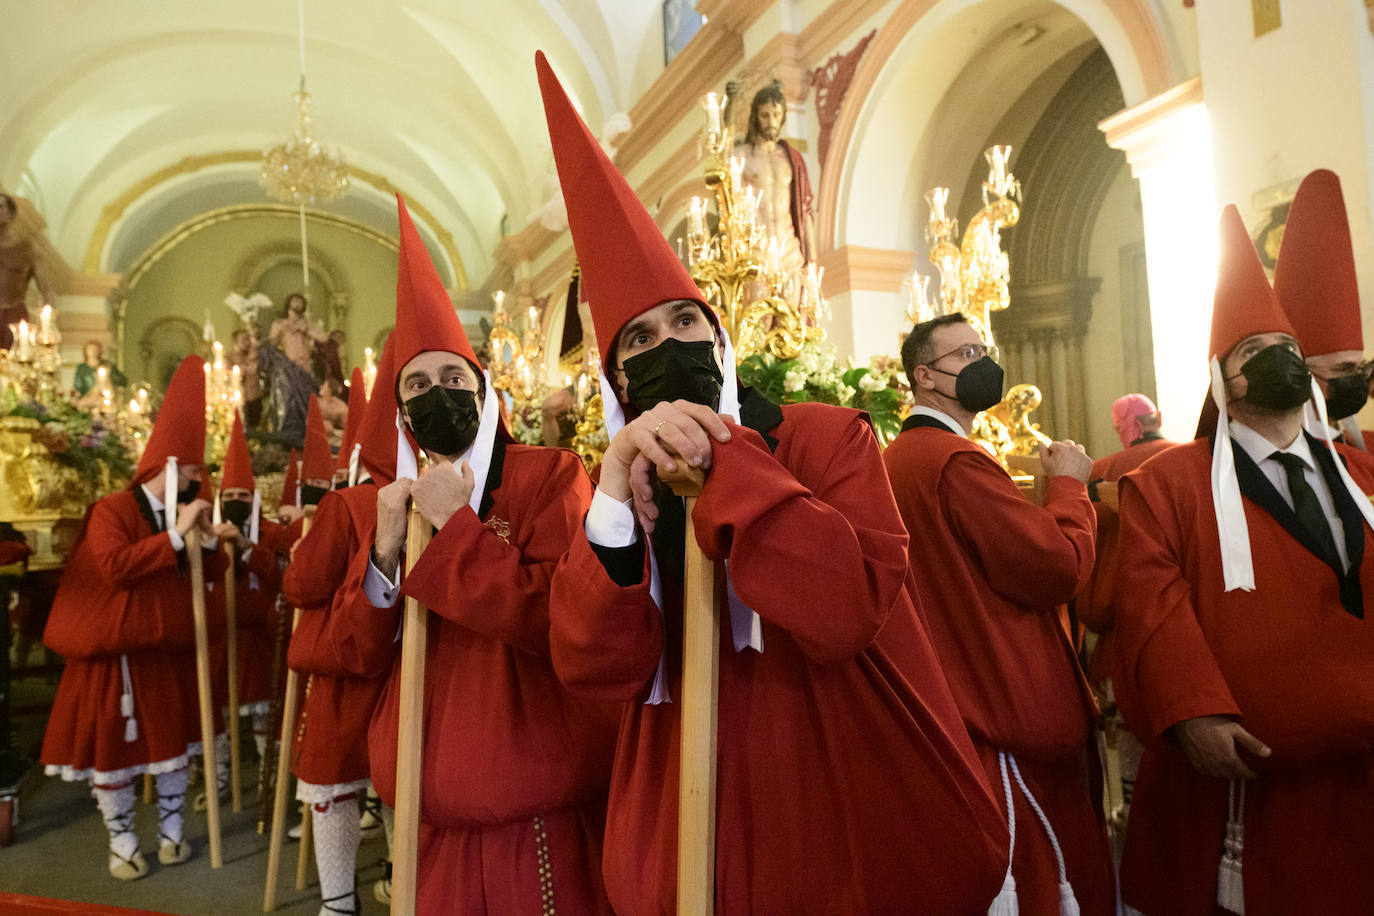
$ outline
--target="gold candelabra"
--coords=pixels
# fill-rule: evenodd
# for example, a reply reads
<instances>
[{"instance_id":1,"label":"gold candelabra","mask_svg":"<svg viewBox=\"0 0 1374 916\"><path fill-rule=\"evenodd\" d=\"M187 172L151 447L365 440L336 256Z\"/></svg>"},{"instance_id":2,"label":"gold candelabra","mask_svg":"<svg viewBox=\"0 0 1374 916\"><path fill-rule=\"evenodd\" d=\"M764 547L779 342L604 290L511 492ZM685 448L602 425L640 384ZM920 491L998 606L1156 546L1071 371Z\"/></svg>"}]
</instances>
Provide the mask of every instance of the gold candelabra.
<instances>
[{"instance_id":1,"label":"gold candelabra","mask_svg":"<svg viewBox=\"0 0 1374 916\"><path fill-rule=\"evenodd\" d=\"M701 100L706 112L706 125L701 136L704 152L704 181L714 191L718 220L714 232L708 223L709 200L695 196L686 204L688 269L707 301L721 317L740 359L763 351L779 359L796 358L807 339L822 340L825 334L817 325L828 306L821 294L822 270L813 262L800 272L788 271L782 265L782 245L757 219L761 191L743 184L745 159L732 156L732 136L723 123L725 98L710 92Z\"/></svg>"},{"instance_id":2,"label":"gold candelabra","mask_svg":"<svg viewBox=\"0 0 1374 916\"><path fill-rule=\"evenodd\" d=\"M541 315L538 308L531 304L525 315L525 328L522 336L511 325L511 317L504 307L505 293L498 290L494 295L495 306L489 342L491 356L489 365L493 387L510 394L518 411L530 405L541 403L547 392L543 349L541 341Z\"/></svg>"},{"instance_id":3,"label":"gold candelabra","mask_svg":"<svg viewBox=\"0 0 1374 916\"><path fill-rule=\"evenodd\" d=\"M231 433L235 411L241 408L243 401L241 381L241 371L238 365L226 366L222 346L217 340L212 342L212 359L204 364L206 379L206 408L208 459L211 464L222 466Z\"/></svg>"},{"instance_id":4,"label":"gold candelabra","mask_svg":"<svg viewBox=\"0 0 1374 916\"><path fill-rule=\"evenodd\" d=\"M44 304L40 316L40 324L35 328L25 319L9 326L14 341L9 349L0 351L0 390L14 389L19 396L51 406L58 398L61 363L58 347L61 337L55 326L52 307Z\"/></svg>"},{"instance_id":5,"label":"gold candelabra","mask_svg":"<svg viewBox=\"0 0 1374 916\"><path fill-rule=\"evenodd\" d=\"M984 152L990 171L981 188L983 207L973 216L957 245L958 220L947 212L950 189L936 186L924 195L931 211L926 230L930 261L936 266L940 279L939 299L929 298L930 277L916 272L909 282L911 301L906 317L916 324L945 314L962 313L991 349L995 344L990 315L1010 306L1008 254L1001 249L1000 230L1017 225L1023 189L1009 169L1011 146L993 146ZM1041 392L1032 384L1014 384L1002 402L977 416L970 436L1002 460L1009 455L1030 455L1038 445L1051 442L1028 417L1041 401Z\"/></svg>"}]
</instances>

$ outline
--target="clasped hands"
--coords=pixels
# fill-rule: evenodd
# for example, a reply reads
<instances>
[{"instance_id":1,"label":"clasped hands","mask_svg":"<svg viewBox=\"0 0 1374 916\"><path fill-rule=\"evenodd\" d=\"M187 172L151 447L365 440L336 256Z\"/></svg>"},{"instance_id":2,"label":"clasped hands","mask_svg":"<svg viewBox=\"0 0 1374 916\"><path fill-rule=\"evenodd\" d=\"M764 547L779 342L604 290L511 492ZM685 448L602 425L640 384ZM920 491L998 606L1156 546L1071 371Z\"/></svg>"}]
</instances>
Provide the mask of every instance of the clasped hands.
<instances>
[{"instance_id":1,"label":"clasped hands","mask_svg":"<svg viewBox=\"0 0 1374 916\"><path fill-rule=\"evenodd\" d=\"M655 470L673 471L682 460L690 467L706 470L711 466L713 442L728 442L732 436L724 418L709 407L684 400L660 403L628 423L612 440L603 458L598 488L620 503L633 497L636 514L645 533L652 533L659 510L654 502Z\"/></svg>"},{"instance_id":2,"label":"clasped hands","mask_svg":"<svg viewBox=\"0 0 1374 916\"><path fill-rule=\"evenodd\" d=\"M373 550L379 570L389 578L394 578L401 550L404 546L407 533L408 503L412 501L425 519L437 529L442 529L453 515L469 504L475 485L475 476L469 464L465 460L458 469L446 460L426 469L414 480L403 478L381 487L377 495L377 524Z\"/></svg>"}]
</instances>

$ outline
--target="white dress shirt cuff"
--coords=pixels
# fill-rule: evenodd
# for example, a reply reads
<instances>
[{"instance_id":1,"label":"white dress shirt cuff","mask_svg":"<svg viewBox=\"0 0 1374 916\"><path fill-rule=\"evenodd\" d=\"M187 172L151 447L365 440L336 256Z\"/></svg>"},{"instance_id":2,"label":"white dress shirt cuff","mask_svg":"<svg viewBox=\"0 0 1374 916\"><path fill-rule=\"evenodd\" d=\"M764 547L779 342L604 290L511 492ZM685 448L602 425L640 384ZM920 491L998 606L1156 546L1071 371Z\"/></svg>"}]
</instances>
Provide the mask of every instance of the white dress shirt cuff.
<instances>
[{"instance_id":1,"label":"white dress shirt cuff","mask_svg":"<svg viewBox=\"0 0 1374 916\"><path fill-rule=\"evenodd\" d=\"M586 535L592 544L609 548L628 547L638 540L631 500L617 501L598 488L594 494L584 524Z\"/></svg>"},{"instance_id":2,"label":"white dress shirt cuff","mask_svg":"<svg viewBox=\"0 0 1374 916\"><path fill-rule=\"evenodd\" d=\"M368 565L363 582L364 593L375 608L390 608L395 606L399 596L400 573L399 562L394 580L389 580L376 566L369 557Z\"/></svg>"},{"instance_id":3,"label":"white dress shirt cuff","mask_svg":"<svg viewBox=\"0 0 1374 916\"><path fill-rule=\"evenodd\" d=\"M184 539L180 533L174 528L169 528L166 533L168 533L170 541L174 551L180 552L184 549L185 543Z\"/></svg>"}]
</instances>

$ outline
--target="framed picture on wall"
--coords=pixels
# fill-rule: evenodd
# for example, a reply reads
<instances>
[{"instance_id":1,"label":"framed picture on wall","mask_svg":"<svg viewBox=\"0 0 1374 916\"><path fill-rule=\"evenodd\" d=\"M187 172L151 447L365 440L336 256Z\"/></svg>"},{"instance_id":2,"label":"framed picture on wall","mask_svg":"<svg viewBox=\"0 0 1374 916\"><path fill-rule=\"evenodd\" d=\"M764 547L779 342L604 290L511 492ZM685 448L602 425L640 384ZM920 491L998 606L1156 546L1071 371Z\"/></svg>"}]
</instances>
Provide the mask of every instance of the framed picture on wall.
<instances>
[{"instance_id":1,"label":"framed picture on wall","mask_svg":"<svg viewBox=\"0 0 1374 916\"><path fill-rule=\"evenodd\" d=\"M706 20L694 7L694 0L664 0L662 11L665 68L682 51L690 40L700 29Z\"/></svg>"}]
</instances>

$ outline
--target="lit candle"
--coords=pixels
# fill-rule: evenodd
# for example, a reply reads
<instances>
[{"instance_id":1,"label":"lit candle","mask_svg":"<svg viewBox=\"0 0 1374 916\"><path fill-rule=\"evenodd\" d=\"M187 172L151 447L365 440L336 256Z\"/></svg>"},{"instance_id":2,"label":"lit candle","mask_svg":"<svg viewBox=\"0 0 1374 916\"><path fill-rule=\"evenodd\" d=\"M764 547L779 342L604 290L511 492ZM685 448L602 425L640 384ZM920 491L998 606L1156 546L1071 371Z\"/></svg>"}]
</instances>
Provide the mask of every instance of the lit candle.
<instances>
[{"instance_id":1,"label":"lit candle","mask_svg":"<svg viewBox=\"0 0 1374 916\"><path fill-rule=\"evenodd\" d=\"M946 206L949 194L949 188L938 187L930 190L925 196L931 210L930 223L933 231L938 232L936 225L946 221Z\"/></svg>"},{"instance_id":2,"label":"lit candle","mask_svg":"<svg viewBox=\"0 0 1374 916\"><path fill-rule=\"evenodd\" d=\"M731 189L733 193L738 194L742 187L742 177L745 164L744 158L740 157L731 157L729 165L731 180Z\"/></svg>"},{"instance_id":3,"label":"lit candle","mask_svg":"<svg viewBox=\"0 0 1374 916\"><path fill-rule=\"evenodd\" d=\"M45 345L53 344L53 311L50 304L45 304L42 309L40 315L40 333L39 342Z\"/></svg>"},{"instance_id":4,"label":"lit candle","mask_svg":"<svg viewBox=\"0 0 1374 916\"><path fill-rule=\"evenodd\" d=\"M21 319L14 333L15 345L15 358L22 362L27 361L30 355L29 349L31 340L28 322Z\"/></svg>"},{"instance_id":5,"label":"lit candle","mask_svg":"<svg viewBox=\"0 0 1374 916\"><path fill-rule=\"evenodd\" d=\"M539 310L534 306L529 306L527 313L527 330L533 331L539 329Z\"/></svg>"},{"instance_id":6,"label":"lit candle","mask_svg":"<svg viewBox=\"0 0 1374 916\"><path fill-rule=\"evenodd\" d=\"M366 372L374 369L374 350L370 347L364 347L364 354L365 361L364 370Z\"/></svg>"},{"instance_id":7,"label":"lit candle","mask_svg":"<svg viewBox=\"0 0 1374 916\"><path fill-rule=\"evenodd\" d=\"M706 230L706 200L699 197L692 197L689 201L687 210L689 238L697 239L704 235Z\"/></svg>"},{"instance_id":8,"label":"lit candle","mask_svg":"<svg viewBox=\"0 0 1374 916\"><path fill-rule=\"evenodd\" d=\"M587 401L589 382L589 378L587 372L583 372L579 374L577 381L577 407L580 412L585 406Z\"/></svg>"},{"instance_id":9,"label":"lit candle","mask_svg":"<svg viewBox=\"0 0 1374 916\"><path fill-rule=\"evenodd\" d=\"M505 294L503 290L499 290L494 293L495 311L499 315L504 312L504 302Z\"/></svg>"},{"instance_id":10,"label":"lit candle","mask_svg":"<svg viewBox=\"0 0 1374 916\"><path fill-rule=\"evenodd\" d=\"M995 146L989 148L985 153L990 169L989 183L999 189L1005 184L1007 174L1006 169L1011 151L1011 146Z\"/></svg>"},{"instance_id":11,"label":"lit candle","mask_svg":"<svg viewBox=\"0 0 1374 916\"><path fill-rule=\"evenodd\" d=\"M713 92L705 95L702 102L706 112L706 125L707 146L714 150L718 144L723 130L723 99L717 94Z\"/></svg>"}]
</instances>

